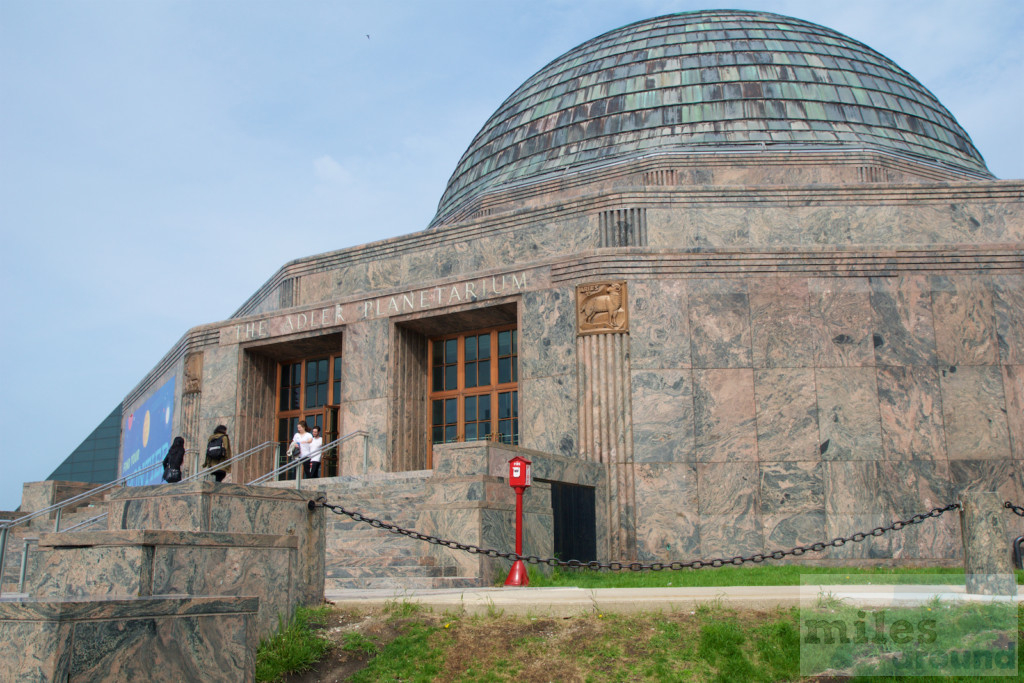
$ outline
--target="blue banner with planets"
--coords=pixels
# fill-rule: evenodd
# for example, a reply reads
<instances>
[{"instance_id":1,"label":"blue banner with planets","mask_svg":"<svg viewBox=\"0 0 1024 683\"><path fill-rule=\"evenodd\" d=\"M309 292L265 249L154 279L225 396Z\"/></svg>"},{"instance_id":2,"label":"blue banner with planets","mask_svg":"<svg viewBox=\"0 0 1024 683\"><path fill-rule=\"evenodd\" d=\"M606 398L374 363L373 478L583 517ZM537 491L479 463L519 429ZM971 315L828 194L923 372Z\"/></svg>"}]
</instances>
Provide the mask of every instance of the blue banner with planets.
<instances>
[{"instance_id":1,"label":"blue banner with planets","mask_svg":"<svg viewBox=\"0 0 1024 683\"><path fill-rule=\"evenodd\" d=\"M125 424L122 442L121 476L125 476L162 462L168 451L172 440L172 430L175 394L175 380L173 376L136 410L128 418ZM158 484L162 483L162 468L158 468L127 481L131 486Z\"/></svg>"}]
</instances>

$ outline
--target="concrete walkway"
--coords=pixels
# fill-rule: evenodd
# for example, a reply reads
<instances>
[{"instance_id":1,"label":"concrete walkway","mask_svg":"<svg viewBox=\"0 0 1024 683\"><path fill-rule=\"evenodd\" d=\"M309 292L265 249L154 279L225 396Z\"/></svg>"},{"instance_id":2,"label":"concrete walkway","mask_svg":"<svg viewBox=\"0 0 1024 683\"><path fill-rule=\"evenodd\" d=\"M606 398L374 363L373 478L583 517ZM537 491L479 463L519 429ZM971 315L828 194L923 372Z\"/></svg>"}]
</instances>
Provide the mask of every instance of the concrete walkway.
<instances>
[{"instance_id":1,"label":"concrete walkway","mask_svg":"<svg viewBox=\"0 0 1024 683\"><path fill-rule=\"evenodd\" d=\"M697 605L711 603L731 608L759 610L800 606L811 607L818 603L820 597L838 599L848 604L867 606L883 606L897 604L919 604L937 597L945 601L962 600L990 601L993 596L966 595L964 586L944 585L832 585L828 586L748 586L693 588L616 588L590 589L569 587L519 588L496 587L467 589L392 589L327 591L326 598L340 608L359 609L382 607L388 602L405 601L423 604L438 613L448 610L479 614L494 610L509 614L564 616L590 612L627 613L653 611L669 612L694 609Z\"/></svg>"}]
</instances>

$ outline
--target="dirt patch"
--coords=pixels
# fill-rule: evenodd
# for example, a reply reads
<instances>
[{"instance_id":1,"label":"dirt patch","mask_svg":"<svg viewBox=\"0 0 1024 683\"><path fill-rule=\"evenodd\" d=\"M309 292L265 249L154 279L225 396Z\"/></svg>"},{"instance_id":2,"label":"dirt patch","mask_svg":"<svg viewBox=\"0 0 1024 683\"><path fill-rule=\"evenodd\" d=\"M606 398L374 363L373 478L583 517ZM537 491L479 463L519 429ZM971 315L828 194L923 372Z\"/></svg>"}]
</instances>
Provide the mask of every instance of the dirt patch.
<instances>
[{"instance_id":1,"label":"dirt patch","mask_svg":"<svg viewBox=\"0 0 1024 683\"><path fill-rule=\"evenodd\" d=\"M381 611L359 612L333 611L326 626L320 629L321 634L333 642L333 647L313 669L285 677L284 683L339 683L347 680L353 675L367 666L374 656L373 652L355 648L346 649L346 634L360 634L381 647L391 641L398 635L398 630Z\"/></svg>"}]
</instances>

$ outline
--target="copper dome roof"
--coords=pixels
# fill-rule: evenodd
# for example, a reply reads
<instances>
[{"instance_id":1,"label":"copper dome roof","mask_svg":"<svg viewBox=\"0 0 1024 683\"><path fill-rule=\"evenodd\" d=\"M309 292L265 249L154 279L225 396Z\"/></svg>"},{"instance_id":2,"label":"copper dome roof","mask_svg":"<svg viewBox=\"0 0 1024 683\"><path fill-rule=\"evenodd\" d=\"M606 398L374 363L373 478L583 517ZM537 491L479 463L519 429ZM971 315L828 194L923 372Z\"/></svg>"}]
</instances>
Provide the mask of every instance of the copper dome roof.
<instances>
[{"instance_id":1,"label":"copper dome roof","mask_svg":"<svg viewBox=\"0 0 1024 683\"><path fill-rule=\"evenodd\" d=\"M847 147L885 149L990 177L983 159L949 111L918 81L880 53L838 32L805 21L768 13L743 11L702 11L670 15L634 23L593 38L549 63L518 88L487 121L460 160L441 199L432 227L445 221L476 196L510 183L519 183L600 163L666 151L700 152L763 145L783 149Z\"/></svg>"}]
</instances>

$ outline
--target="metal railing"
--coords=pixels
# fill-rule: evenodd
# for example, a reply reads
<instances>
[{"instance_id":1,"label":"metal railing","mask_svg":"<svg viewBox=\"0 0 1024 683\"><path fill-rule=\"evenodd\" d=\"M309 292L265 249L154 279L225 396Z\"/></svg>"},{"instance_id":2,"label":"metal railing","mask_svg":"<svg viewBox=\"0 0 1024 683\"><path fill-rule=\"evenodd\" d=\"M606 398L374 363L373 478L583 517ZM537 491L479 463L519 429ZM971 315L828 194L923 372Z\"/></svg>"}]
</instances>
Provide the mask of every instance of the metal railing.
<instances>
[{"instance_id":1,"label":"metal railing","mask_svg":"<svg viewBox=\"0 0 1024 683\"><path fill-rule=\"evenodd\" d=\"M249 482L248 485L260 484L280 475L295 469L296 473L296 488L301 489L304 468L299 466L311 461L318 453L311 453L307 455L292 459L287 462ZM364 475L368 467L369 433L364 430L357 430L325 444L317 450L323 456L329 449L338 447L343 443L353 438L361 436L364 440L363 467Z\"/></svg>"},{"instance_id":2,"label":"metal railing","mask_svg":"<svg viewBox=\"0 0 1024 683\"><path fill-rule=\"evenodd\" d=\"M8 536L11 529L28 523L43 516L54 513L54 532L59 532L62 513L65 508L74 506L104 493L115 488L126 486L128 482L163 467L161 462L123 476L77 495L10 521L0 524L0 594L2 594L2 581Z\"/></svg>"},{"instance_id":3,"label":"metal railing","mask_svg":"<svg viewBox=\"0 0 1024 683\"><path fill-rule=\"evenodd\" d=\"M0 524L0 595L2 593L4 562L8 537L10 529L22 525L47 514L55 513L54 532L70 532L82 529L107 518L109 513L105 512L63 530L60 529L61 515L64 508L69 507L115 488L126 486L128 482L162 467L162 463L156 463L63 501L7 522ZM239 463L268 448L278 446L278 441L266 441L226 460L204 469L199 469L199 451L195 449L187 449L186 454L192 453L195 470L191 475L182 479L180 483L192 481L228 466ZM296 488L301 488L302 470L299 466L310 460L316 454L312 453L304 457L293 460L247 483L253 485L261 483L297 467ZM364 439L363 470L364 474L368 467L369 443L369 433L364 430L357 430L320 447L319 453L324 454L331 448L337 447L351 439L361 435ZM27 553L23 553L20 585L24 583L24 573Z\"/></svg>"}]
</instances>

